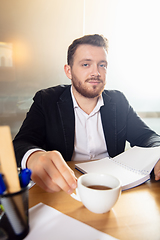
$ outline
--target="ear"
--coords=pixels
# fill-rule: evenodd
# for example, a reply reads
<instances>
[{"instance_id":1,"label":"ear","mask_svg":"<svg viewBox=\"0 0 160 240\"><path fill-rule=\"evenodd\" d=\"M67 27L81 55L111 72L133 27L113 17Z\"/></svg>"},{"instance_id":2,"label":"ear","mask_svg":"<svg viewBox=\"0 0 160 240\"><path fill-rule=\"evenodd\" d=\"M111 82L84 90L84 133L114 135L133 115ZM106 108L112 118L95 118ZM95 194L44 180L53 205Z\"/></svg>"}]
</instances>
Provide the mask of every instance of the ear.
<instances>
[{"instance_id":1,"label":"ear","mask_svg":"<svg viewBox=\"0 0 160 240\"><path fill-rule=\"evenodd\" d=\"M69 64L68 66L67 63L64 67L64 70L67 77L72 80L71 68Z\"/></svg>"}]
</instances>

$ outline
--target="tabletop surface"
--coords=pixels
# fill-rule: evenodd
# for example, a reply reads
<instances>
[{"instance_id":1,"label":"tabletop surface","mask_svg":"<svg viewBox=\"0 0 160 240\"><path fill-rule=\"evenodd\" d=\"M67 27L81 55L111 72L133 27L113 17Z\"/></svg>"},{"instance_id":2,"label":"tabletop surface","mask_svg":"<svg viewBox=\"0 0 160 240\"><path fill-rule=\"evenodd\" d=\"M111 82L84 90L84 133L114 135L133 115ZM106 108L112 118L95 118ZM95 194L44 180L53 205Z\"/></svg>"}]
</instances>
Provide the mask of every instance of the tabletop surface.
<instances>
[{"instance_id":1,"label":"tabletop surface","mask_svg":"<svg viewBox=\"0 0 160 240\"><path fill-rule=\"evenodd\" d=\"M145 183L139 186L122 192L121 196L113 208L108 212L104 214L96 214L91 212L83 206L81 202L77 201L65 192L61 191L57 193L48 193L46 192L36 185L32 187L29 191L29 207L33 207L40 202L52 207L65 214L86 224L110 235L121 240L160 240L160 181L156 182L153 178ZM75 162L68 162L68 164L74 171L76 176L78 177L82 174L80 172L74 169Z\"/></svg>"}]
</instances>

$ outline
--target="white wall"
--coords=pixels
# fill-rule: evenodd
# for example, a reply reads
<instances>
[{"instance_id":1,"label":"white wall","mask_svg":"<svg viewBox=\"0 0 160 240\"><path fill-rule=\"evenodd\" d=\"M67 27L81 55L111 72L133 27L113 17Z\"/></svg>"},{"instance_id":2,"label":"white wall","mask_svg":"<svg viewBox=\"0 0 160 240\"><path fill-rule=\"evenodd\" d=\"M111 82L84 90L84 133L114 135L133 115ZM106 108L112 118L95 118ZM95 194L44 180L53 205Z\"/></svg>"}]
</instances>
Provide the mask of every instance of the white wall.
<instances>
[{"instance_id":1,"label":"white wall","mask_svg":"<svg viewBox=\"0 0 160 240\"><path fill-rule=\"evenodd\" d=\"M85 0L86 4L85 31L86 34L98 32L103 34L108 38L110 43L109 56L108 81L106 88L113 89L118 89L124 92L133 106L138 111L160 111L160 72L159 68L160 62L160 36L159 32L160 24L160 0Z\"/></svg>"}]
</instances>

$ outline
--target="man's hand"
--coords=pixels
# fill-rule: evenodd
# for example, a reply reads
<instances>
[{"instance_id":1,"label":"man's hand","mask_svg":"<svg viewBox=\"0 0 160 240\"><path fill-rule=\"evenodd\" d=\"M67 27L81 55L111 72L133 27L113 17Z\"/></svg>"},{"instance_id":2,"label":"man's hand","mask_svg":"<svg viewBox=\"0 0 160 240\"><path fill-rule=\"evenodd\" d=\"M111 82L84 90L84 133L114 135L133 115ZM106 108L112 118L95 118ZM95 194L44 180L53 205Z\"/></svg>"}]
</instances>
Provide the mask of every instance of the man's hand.
<instances>
[{"instance_id":1,"label":"man's hand","mask_svg":"<svg viewBox=\"0 0 160 240\"><path fill-rule=\"evenodd\" d=\"M155 180L160 180L160 158L159 160L156 164L154 168Z\"/></svg>"},{"instance_id":2,"label":"man's hand","mask_svg":"<svg viewBox=\"0 0 160 240\"><path fill-rule=\"evenodd\" d=\"M77 185L77 180L75 176L73 171L72 171L64 160L61 154L57 151L50 151L48 152L38 151L36 152L35 152L28 158L27 163L27 168L31 169L32 173L32 180L36 183L47 192L57 192L61 190L61 189L68 193L69 194L71 194L76 187Z\"/></svg>"}]
</instances>

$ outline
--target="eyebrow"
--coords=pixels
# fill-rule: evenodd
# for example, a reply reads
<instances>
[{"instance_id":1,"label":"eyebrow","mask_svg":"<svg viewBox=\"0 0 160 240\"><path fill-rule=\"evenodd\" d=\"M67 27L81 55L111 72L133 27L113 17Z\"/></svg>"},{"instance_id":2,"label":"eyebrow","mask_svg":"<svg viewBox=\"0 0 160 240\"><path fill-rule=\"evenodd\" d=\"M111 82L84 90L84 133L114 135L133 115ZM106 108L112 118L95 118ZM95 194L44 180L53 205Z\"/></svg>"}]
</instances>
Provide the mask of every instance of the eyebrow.
<instances>
[{"instance_id":1,"label":"eyebrow","mask_svg":"<svg viewBox=\"0 0 160 240\"><path fill-rule=\"evenodd\" d=\"M100 63L104 63L108 64L109 63L105 60L101 60L103 61L100 61Z\"/></svg>"},{"instance_id":2,"label":"eyebrow","mask_svg":"<svg viewBox=\"0 0 160 240\"><path fill-rule=\"evenodd\" d=\"M93 61L90 59L83 59L78 62L80 63L86 61Z\"/></svg>"},{"instance_id":3,"label":"eyebrow","mask_svg":"<svg viewBox=\"0 0 160 240\"><path fill-rule=\"evenodd\" d=\"M91 59L83 59L78 62L80 63L85 61L88 62L94 61ZM104 63L108 64L109 63L105 60L101 60L101 61L98 62L100 63Z\"/></svg>"}]
</instances>

